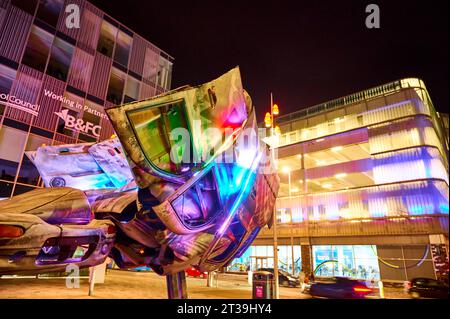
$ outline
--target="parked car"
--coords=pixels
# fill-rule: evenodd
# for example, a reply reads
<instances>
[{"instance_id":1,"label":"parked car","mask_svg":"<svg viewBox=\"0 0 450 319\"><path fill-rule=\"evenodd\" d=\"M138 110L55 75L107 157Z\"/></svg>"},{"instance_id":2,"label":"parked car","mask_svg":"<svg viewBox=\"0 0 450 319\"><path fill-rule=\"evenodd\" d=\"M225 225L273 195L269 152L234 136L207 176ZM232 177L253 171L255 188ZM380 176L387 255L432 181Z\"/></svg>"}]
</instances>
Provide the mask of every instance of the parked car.
<instances>
[{"instance_id":1,"label":"parked car","mask_svg":"<svg viewBox=\"0 0 450 319\"><path fill-rule=\"evenodd\" d=\"M192 277L198 277L207 278L208 274L208 272L202 272L194 267L193 267L186 269L186 275Z\"/></svg>"},{"instance_id":2,"label":"parked car","mask_svg":"<svg viewBox=\"0 0 450 319\"><path fill-rule=\"evenodd\" d=\"M363 299L374 291L362 281L341 277L333 277L332 279L324 281L318 282L313 282L310 287L309 291L312 297L320 297L338 299Z\"/></svg>"},{"instance_id":3,"label":"parked car","mask_svg":"<svg viewBox=\"0 0 450 319\"><path fill-rule=\"evenodd\" d=\"M434 279L426 278L416 278L409 282L407 287L409 295L413 298L419 298L423 297L428 298L434 298L445 299L449 297L449 288L448 284L439 281Z\"/></svg>"},{"instance_id":4,"label":"parked car","mask_svg":"<svg viewBox=\"0 0 450 319\"><path fill-rule=\"evenodd\" d=\"M278 273L278 277L279 285L287 287L297 287L300 285L300 281L298 276L295 276L279 268ZM274 273L274 269L272 268L261 268L257 270L260 271L265 271L269 272Z\"/></svg>"}]
</instances>

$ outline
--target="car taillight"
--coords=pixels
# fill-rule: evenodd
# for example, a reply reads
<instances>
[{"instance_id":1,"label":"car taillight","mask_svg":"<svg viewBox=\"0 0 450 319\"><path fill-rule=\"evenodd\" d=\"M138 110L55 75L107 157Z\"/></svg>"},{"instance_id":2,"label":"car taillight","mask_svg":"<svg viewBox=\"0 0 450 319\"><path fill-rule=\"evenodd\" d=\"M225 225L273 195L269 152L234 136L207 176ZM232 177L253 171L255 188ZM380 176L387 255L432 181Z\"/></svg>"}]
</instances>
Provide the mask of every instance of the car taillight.
<instances>
[{"instance_id":1,"label":"car taillight","mask_svg":"<svg viewBox=\"0 0 450 319\"><path fill-rule=\"evenodd\" d=\"M372 289L365 286L354 286L353 288L354 292L361 294L367 294L372 292Z\"/></svg>"},{"instance_id":2,"label":"car taillight","mask_svg":"<svg viewBox=\"0 0 450 319\"><path fill-rule=\"evenodd\" d=\"M0 238L14 238L22 236L24 233L24 232L23 228L17 226L5 225L0 225Z\"/></svg>"}]
</instances>

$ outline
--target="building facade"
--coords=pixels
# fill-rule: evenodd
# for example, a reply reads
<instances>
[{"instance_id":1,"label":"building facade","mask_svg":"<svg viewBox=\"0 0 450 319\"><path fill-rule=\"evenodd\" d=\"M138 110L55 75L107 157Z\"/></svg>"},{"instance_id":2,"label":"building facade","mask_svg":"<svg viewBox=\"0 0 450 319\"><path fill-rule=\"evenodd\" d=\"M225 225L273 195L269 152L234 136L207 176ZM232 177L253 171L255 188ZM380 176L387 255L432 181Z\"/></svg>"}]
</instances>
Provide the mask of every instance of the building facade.
<instances>
[{"instance_id":1,"label":"building facade","mask_svg":"<svg viewBox=\"0 0 450 319\"><path fill-rule=\"evenodd\" d=\"M170 87L173 58L88 2L83 0L0 0L0 198L7 198L43 186L37 171L23 152L34 150L43 144L50 145L91 142L109 138L114 132L103 109L108 106L144 99L167 91Z\"/></svg>"},{"instance_id":2,"label":"building facade","mask_svg":"<svg viewBox=\"0 0 450 319\"><path fill-rule=\"evenodd\" d=\"M448 278L448 224L449 220L448 139L444 126L445 119L435 111L424 83L419 79L412 78L394 82L325 103L278 118L276 124L280 126L281 135L268 140L269 144L276 146L278 168L281 184L277 206L279 267L291 273L303 271L307 274L314 272L316 276L345 276L369 280L405 281L418 276ZM233 270L273 266L273 230L265 229L259 234L252 247L228 269Z\"/></svg>"}]
</instances>

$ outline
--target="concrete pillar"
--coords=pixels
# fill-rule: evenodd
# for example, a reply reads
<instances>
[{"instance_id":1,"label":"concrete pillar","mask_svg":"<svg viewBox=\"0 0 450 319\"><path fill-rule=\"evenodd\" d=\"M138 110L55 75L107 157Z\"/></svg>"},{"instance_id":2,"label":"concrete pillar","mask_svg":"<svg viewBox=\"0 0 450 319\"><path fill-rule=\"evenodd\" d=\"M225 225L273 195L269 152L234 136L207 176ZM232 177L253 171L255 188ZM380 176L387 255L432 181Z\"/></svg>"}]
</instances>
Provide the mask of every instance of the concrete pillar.
<instances>
[{"instance_id":1,"label":"concrete pillar","mask_svg":"<svg viewBox=\"0 0 450 319\"><path fill-rule=\"evenodd\" d=\"M301 256L302 270L305 274L305 275L309 277L313 270L312 267L312 257L311 246L312 245L308 244L301 243Z\"/></svg>"}]
</instances>

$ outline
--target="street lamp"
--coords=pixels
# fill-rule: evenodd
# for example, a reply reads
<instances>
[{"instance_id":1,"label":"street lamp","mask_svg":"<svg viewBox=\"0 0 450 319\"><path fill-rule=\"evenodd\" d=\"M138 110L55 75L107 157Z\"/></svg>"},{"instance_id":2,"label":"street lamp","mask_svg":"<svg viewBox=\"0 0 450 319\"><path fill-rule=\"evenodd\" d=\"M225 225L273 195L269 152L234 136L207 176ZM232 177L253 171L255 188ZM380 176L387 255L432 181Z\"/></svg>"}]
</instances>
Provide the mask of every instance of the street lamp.
<instances>
[{"instance_id":1,"label":"street lamp","mask_svg":"<svg viewBox=\"0 0 450 319\"><path fill-rule=\"evenodd\" d=\"M275 295L275 299L279 299L279 289L278 266L278 250L277 227L277 215L276 202L273 209L273 225L274 239L273 243L274 251L274 279L275 285L274 289ZM271 128L271 138L281 134L280 128L275 125L275 116L279 114L279 109L278 105L273 103L273 95L271 92L271 99L270 112L271 113L267 112L264 119L266 128ZM275 161L274 154L274 144L272 144L272 157Z\"/></svg>"}]
</instances>

